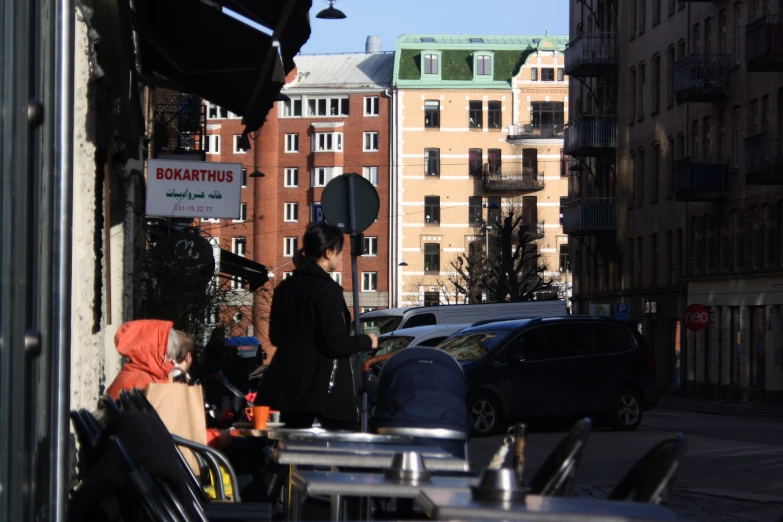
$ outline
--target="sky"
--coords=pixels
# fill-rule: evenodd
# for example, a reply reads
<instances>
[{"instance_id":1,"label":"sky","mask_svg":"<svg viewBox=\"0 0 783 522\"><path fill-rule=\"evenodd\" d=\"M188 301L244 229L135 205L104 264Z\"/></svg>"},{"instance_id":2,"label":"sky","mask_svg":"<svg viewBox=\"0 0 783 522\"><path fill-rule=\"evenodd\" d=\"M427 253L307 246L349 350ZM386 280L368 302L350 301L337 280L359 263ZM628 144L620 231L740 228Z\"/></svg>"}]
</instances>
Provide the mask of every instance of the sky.
<instances>
[{"instance_id":1,"label":"sky","mask_svg":"<svg viewBox=\"0 0 783 522\"><path fill-rule=\"evenodd\" d=\"M367 35L377 35L381 37L383 51L394 51L397 37L403 34L470 34L542 36L548 30L551 36L568 36L568 0L337 0L335 6L348 16L343 20L320 20L314 16L329 5L325 0L314 0L311 12L312 35L300 52L304 54L352 52L363 52Z\"/></svg>"}]
</instances>

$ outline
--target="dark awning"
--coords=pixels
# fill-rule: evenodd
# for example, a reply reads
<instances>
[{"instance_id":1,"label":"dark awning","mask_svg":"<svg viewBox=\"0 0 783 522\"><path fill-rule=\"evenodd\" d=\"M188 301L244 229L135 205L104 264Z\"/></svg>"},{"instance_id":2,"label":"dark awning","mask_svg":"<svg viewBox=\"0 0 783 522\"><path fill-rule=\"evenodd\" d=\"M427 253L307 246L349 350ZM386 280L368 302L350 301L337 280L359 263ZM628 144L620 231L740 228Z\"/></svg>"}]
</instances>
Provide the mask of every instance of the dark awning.
<instances>
[{"instance_id":1,"label":"dark awning","mask_svg":"<svg viewBox=\"0 0 783 522\"><path fill-rule=\"evenodd\" d=\"M280 0L276 1L222 0L226 7L235 10L264 25L271 24L275 37L271 37L224 13L218 3L201 0L136 0L133 25L137 35L141 71L145 82L194 94L242 116L248 133L261 127L284 83L288 65L293 68L293 58L310 35L309 14L312 0Z\"/></svg>"},{"instance_id":2,"label":"dark awning","mask_svg":"<svg viewBox=\"0 0 783 522\"><path fill-rule=\"evenodd\" d=\"M220 273L244 279L248 282L250 291L253 292L265 284L268 280L268 270L266 266L246 258L233 253L224 249L220 249Z\"/></svg>"}]
</instances>

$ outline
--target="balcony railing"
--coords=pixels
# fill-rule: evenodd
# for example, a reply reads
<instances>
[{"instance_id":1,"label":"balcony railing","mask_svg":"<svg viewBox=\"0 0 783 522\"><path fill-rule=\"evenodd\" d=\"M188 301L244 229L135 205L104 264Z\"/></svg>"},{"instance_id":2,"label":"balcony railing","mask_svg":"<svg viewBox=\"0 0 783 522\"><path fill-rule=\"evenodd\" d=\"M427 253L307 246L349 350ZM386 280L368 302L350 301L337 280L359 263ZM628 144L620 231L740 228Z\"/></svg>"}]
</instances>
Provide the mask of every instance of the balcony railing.
<instances>
[{"instance_id":1,"label":"balcony railing","mask_svg":"<svg viewBox=\"0 0 783 522\"><path fill-rule=\"evenodd\" d=\"M598 156L605 153L613 153L617 146L617 115L583 115L570 122L565 129L565 137L564 152L569 155L576 156Z\"/></svg>"},{"instance_id":2,"label":"balcony railing","mask_svg":"<svg viewBox=\"0 0 783 522\"><path fill-rule=\"evenodd\" d=\"M565 50L564 71L566 75L582 77L593 77L603 75L617 68L617 32L588 32L579 35L569 43Z\"/></svg>"},{"instance_id":3,"label":"balcony railing","mask_svg":"<svg viewBox=\"0 0 783 522\"><path fill-rule=\"evenodd\" d=\"M506 169L501 168L495 171L485 168L482 177L482 182L484 190L491 191L495 190L510 191L523 191L530 192L544 190L544 177L538 174L533 167L527 167L523 165L521 169L515 165L516 170Z\"/></svg>"},{"instance_id":4,"label":"balcony railing","mask_svg":"<svg viewBox=\"0 0 783 522\"><path fill-rule=\"evenodd\" d=\"M748 71L755 72L778 72L783 71L783 25L779 15L767 15L754 21L746 26L746 58Z\"/></svg>"},{"instance_id":5,"label":"balcony railing","mask_svg":"<svg viewBox=\"0 0 783 522\"><path fill-rule=\"evenodd\" d=\"M746 183L756 185L783 185L783 133L765 133L754 136L745 139Z\"/></svg>"},{"instance_id":6,"label":"balcony railing","mask_svg":"<svg viewBox=\"0 0 783 522\"><path fill-rule=\"evenodd\" d=\"M729 161L727 157L690 157L674 162L673 171L674 197L676 201L718 201L726 199L728 195Z\"/></svg>"},{"instance_id":7,"label":"balcony railing","mask_svg":"<svg viewBox=\"0 0 783 522\"><path fill-rule=\"evenodd\" d=\"M548 139L564 139L564 124L530 124L512 125L510 126L507 139L509 142L525 140Z\"/></svg>"},{"instance_id":8,"label":"balcony railing","mask_svg":"<svg viewBox=\"0 0 783 522\"><path fill-rule=\"evenodd\" d=\"M617 228L616 221L616 203L614 198L580 198L567 202L561 209L563 216L563 231L567 234L577 236L587 236L608 235L616 232Z\"/></svg>"},{"instance_id":9,"label":"balcony railing","mask_svg":"<svg viewBox=\"0 0 783 522\"><path fill-rule=\"evenodd\" d=\"M675 64L675 94L678 102L715 102L725 100L729 94L730 58L729 54L697 54L680 59Z\"/></svg>"}]
</instances>

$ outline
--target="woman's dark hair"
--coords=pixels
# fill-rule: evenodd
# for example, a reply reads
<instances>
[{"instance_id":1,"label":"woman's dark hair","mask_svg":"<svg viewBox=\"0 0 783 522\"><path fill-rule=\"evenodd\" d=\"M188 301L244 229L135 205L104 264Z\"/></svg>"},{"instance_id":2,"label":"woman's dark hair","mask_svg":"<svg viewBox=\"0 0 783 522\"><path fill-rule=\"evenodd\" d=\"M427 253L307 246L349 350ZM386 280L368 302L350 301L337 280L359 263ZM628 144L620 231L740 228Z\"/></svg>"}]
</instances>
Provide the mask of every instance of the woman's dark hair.
<instances>
[{"instance_id":1,"label":"woman's dark hair","mask_svg":"<svg viewBox=\"0 0 783 522\"><path fill-rule=\"evenodd\" d=\"M316 261L323 257L326 251L335 249L338 254L342 251L344 243L344 236L341 230L335 226L324 224L309 224L303 236L303 247L298 251L294 257L294 264L299 267L303 260Z\"/></svg>"}]
</instances>

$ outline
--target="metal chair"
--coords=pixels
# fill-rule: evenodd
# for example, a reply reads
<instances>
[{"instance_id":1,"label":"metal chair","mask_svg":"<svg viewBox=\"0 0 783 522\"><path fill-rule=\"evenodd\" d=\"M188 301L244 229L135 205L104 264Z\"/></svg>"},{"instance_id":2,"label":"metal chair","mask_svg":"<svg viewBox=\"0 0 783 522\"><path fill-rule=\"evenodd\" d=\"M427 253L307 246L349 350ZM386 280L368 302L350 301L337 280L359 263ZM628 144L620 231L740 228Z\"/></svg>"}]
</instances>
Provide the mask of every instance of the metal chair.
<instances>
[{"instance_id":1,"label":"metal chair","mask_svg":"<svg viewBox=\"0 0 783 522\"><path fill-rule=\"evenodd\" d=\"M543 496L558 496L562 497L569 496L576 473L587 442L592 425L591 419L585 418L577 422L551 453L533 477L529 485L531 493Z\"/></svg>"},{"instance_id":2,"label":"metal chair","mask_svg":"<svg viewBox=\"0 0 783 522\"><path fill-rule=\"evenodd\" d=\"M615 487L608 497L609 500L630 500L636 502L658 504L662 502L672 487L685 452L686 446L686 438L682 433L677 433L656 445L635 463Z\"/></svg>"}]
</instances>

